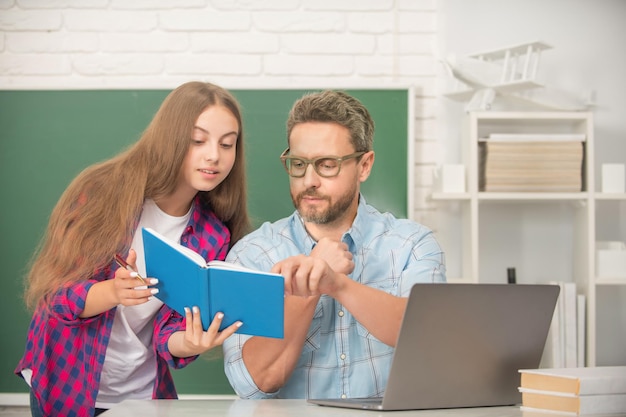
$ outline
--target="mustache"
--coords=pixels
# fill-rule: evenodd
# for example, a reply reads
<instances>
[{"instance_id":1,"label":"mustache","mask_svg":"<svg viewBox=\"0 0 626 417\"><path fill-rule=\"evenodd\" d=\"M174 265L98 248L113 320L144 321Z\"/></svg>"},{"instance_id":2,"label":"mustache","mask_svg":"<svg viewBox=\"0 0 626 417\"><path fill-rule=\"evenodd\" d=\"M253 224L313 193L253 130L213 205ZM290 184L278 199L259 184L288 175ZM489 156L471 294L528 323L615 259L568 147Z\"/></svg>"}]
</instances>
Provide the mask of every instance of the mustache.
<instances>
[{"instance_id":1,"label":"mustache","mask_svg":"<svg viewBox=\"0 0 626 417\"><path fill-rule=\"evenodd\" d=\"M327 197L318 193L313 189L309 190L306 190L302 192L297 195L297 200L300 200L305 197L312 197L322 199L327 199Z\"/></svg>"}]
</instances>

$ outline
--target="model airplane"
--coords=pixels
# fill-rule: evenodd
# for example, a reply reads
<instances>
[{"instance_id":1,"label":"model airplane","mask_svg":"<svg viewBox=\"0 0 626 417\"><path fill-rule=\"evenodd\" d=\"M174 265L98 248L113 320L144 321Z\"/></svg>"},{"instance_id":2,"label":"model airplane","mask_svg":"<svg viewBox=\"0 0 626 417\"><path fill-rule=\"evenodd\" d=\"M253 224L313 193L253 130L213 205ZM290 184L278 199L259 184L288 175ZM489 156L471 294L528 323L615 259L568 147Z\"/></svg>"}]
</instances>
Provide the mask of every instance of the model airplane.
<instances>
[{"instance_id":1,"label":"model airplane","mask_svg":"<svg viewBox=\"0 0 626 417\"><path fill-rule=\"evenodd\" d=\"M456 101L469 101L465 110L488 110L497 96L505 97L524 102L533 106L556 110L568 110L572 111L583 110L589 107L589 102L566 92L548 88L536 81L541 52L552 47L542 42L533 42L471 55L465 57L449 56L444 65L456 81L455 90L444 95Z\"/></svg>"}]
</instances>

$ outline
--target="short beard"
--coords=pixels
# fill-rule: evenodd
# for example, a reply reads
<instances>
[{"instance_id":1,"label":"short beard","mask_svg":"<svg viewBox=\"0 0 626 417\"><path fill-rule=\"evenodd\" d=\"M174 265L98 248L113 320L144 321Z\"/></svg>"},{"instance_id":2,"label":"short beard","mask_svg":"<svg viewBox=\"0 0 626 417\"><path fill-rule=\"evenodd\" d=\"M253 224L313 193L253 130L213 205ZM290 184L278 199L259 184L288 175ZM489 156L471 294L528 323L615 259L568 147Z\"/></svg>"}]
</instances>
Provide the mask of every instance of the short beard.
<instances>
[{"instance_id":1,"label":"short beard","mask_svg":"<svg viewBox=\"0 0 626 417\"><path fill-rule=\"evenodd\" d=\"M304 221L315 224L324 225L332 223L341 218L348 210L354 201L356 194L356 185L345 193L334 203L332 203L329 197L319 195L312 189L306 190L294 197L292 193L292 200L295 207ZM329 202L329 206L326 210L320 211L315 209L311 209L307 211L301 208L301 201L304 196L312 196L323 199Z\"/></svg>"}]
</instances>

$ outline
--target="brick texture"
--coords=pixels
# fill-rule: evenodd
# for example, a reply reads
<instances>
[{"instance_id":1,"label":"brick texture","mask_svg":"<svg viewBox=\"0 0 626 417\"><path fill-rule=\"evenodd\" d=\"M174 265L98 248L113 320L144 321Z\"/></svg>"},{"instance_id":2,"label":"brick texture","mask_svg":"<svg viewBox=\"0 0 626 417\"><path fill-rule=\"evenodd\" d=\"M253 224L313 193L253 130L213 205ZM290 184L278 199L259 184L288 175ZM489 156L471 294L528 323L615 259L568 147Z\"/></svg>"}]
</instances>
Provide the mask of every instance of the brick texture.
<instances>
[{"instance_id":1,"label":"brick texture","mask_svg":"<svg viewBox=\"0 0 626 417\"><path fill-rule=\"evenodd\" d=\"M418 221L433 218L427 196L432 185L431 171L440 161L441 153L436 126L436 99L437 62L436 58L437 0L51 0L0 0L0 89L119 88L172 88L185 81L196 79L215 82L228 88L375 88L412 87L415 93L414 138L414 211L411 215Z\"/></svg>"}]
</instances>

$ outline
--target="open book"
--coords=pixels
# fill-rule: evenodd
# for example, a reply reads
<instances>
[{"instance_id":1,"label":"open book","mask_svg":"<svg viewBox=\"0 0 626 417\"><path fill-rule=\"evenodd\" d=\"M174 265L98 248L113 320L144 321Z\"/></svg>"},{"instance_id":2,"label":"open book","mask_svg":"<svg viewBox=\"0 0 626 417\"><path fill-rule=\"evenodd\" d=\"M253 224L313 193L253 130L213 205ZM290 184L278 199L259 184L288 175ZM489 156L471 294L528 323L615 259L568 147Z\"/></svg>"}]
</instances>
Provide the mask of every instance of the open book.
<instances>
[{"instance_id":1,"label":"open book","mask_svg":"<svg viewBox=\"0 0 626 417\"><path fill-rule=\"evenodd\" d=\"M184 316L184 308L199 307L204 330L207 330L216 313L221 312L225 314L220 330L238 321L242 320L243 324L238 333L278 338L282 338L284 334L284 278L278 274L257 271L222 261L211 261L207 263L198 253L166 238L150 228L143 228L142 232L147 276L159 279L157 298Z\"/></svg>"}]
</instances>

